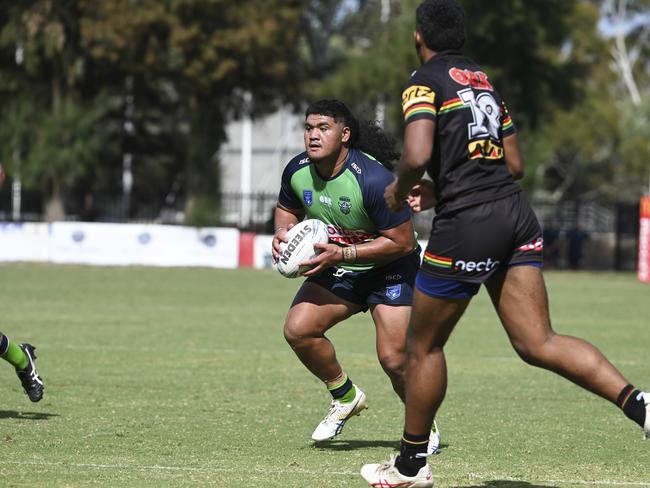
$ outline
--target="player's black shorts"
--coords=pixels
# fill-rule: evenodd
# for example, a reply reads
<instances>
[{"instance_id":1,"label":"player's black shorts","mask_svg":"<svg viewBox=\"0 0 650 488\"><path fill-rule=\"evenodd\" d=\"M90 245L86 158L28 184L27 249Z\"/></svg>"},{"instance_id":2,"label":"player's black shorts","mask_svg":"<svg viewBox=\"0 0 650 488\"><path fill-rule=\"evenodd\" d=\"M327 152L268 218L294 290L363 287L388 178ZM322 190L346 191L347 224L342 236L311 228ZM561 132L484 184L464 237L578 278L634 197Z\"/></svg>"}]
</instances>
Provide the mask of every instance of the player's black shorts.
<instances>
[{"instance_id":1,"label":"player's black shorts","mask_svg":"<svg viewBox=\"0 0 650 488\"><path fill-rule=\"evenodd\" d=\"M316 276L310 277L306 281L320 285L340 298L353 303L360 305L365 313L370 304L408 305L412 303L415 278L420 265L420 256L421 250L419 246L414 252L385 265L377 267L367 271L348 271L336 267L328 268Z\"/></svg>"},{"instance_id":2,"label":"player's black shorts","mask_svg":"<svg viewBox=\"0 0 650 488\"><path fill-rule=\"evenodd\" d=\"M538 266L542 265L543 243L541 227L532 209L521 191L501 199L475 205L437 216L434 220L431 235L422 261L422 271L437 278L472 283L484 283L492 275L503 267L522 264L530 264Z\"/></svg>"}]
</instances>

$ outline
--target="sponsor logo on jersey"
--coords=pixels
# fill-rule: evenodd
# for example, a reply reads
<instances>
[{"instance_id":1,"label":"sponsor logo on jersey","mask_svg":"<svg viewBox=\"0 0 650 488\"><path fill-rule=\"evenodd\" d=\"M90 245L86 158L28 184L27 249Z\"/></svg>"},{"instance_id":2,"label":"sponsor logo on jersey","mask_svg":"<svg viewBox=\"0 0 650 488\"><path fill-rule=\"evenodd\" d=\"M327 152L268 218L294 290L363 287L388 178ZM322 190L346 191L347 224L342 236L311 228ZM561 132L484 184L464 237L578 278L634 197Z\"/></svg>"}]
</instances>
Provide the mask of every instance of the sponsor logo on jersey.
<instances>
[{"instance_id":1,"label":"sponsor logo on jersey","mask_svg":"<svg viewBox=\"0 0 650 488\"><path fill-rule=\"evenodd\" d=\"M436 116L436 109L434 104L435 100L435 92L429 87L421 85L414 85L405 89L402 94L402 110L405 121L414 116L419 115L423 115Z\"/></svg>"},{"instance_id":2,"label":"sponsor logo on jersey","mask_svg":"<svg viewBox=\"0 0 650 488\"><path fill-rule=\"evenodd\" d=\"M421 85L414 85L405 89L402 94L402 105L403 111L405 111L412 106L421 103L434 104L435 100L435 92L430 87Z\"/></svg>"},{"instance_id":3,"label":"sponsor logo on jersey","mask_svg":"<svg viewBox=\"0 0 650 488\"><path fill-rule=\"evenodd\" d=\"M398 285L394 285L388 286L386 288L386 297L391 300L394 300L401 296L401 284L396 284Z\"/></svg>"},{"instance_id":4,"label":"sponsor logo on jersey","mask_svg":"<svg viewBox=\"0 0 650 488\"><path fill-rule=\"evenodd\" d=\"M499 266L500 262L498 261L493 261L490 257L485 261L478 261L454 260L454 258L438 256L425 251L424 260L427 264L444 269L452 269L457 271L474 272L487 272Z\"/></svg>"},{"instance_id":5,"label":"sponsor logo on jersey","mask_svg":"<svg viewBox=\"0 0 650 488\"><path fill-rule=\"evenodd\" d=\"M339 196L339 205L340 209L343 214L348 215L351 211L352 206L351 205L351 200L350 198L345 196L341 196L340 198Z\"/></svg>"},{"instance_id":6,"label":"sponsor logo on jersey","mask_svg":"<svg viewBox=\"0 0 650 488\"><path fill-rule=\"evenodd\" d=\"M319 198L320 203L325 204L323 205L331 206L332 204L332 199L329 197L324 195L320 195Z\"/></svg>"},{"instance_id":7,"label":"sponsor logo on jersey","mask_svg":"<svg viewBox=\"0 0 650 488\"><path fill-rule=\"evenodd\" d=\"M528 251L542 251L543 249L543 237L538 237L537 239L529 243L523 245L516 249L519 251L527 252Z\"/></svg>"},{"instance_id":8,"label":"sponsor logo on jersey","mask_svg":"<svg viewBox=\"0 0 650 488\"><path fill-rule=\"evenodd\" d=\"M364 230L358 230L346 229L332 225L327 225L328 237L331 242L346 245L357 244L375 239L379 234L368 232Z\"/></svg>"},{"instance_id":9,"label":"sponsor logo on jersey","mask_svg":"<svg viewBox=\"0 0 650 488\"><path fill-rule=\"evenodd\" d=\"M471 141L468 146L469 159L490 159L495 160L504 158L504 150L500 145L488 139Z\"/></svg>"},{"instance_id":10,"label":"sponsor logo on jersey","mask_svg":"<svg viewBox=\"0 0 650 488\"><path fill-rule=\"evenodd\" d=\"M449 71L449 76L457 83L464 86L469 86L473 88L493 91L493 87L489 81L487 75L481 71L474 72L470 70L453 67Z\"/></svg>"},{"instance_id":11,"label":"sponsor logo on jersey","mask_svg":"<svg viewBox=\"0 0 650 488\"><path fill-rule=\"evenodd\" d=\"M306 206L310 207L313 203L313 192L310 190L303 190L303 199Z\"/></svg>"},{"instance_id":12,"label":"sponsor logo on jersey","mask_svg":"<svg viewBox=\"0 0 650 488\"><path fill-rule=\"evenodd\" d=\"M353 169L357 174L361 174L362 172L361 168L355 163L357 162L352 162L351 166Z\"/></svg>"},{"instance_id":13,"label":"sponsor logo on jersey","mask_svg":"<svg viewBox=\"0 0 650 488\"><path fill-rule=\"evenodd\" d=\"M394 275L389 275L385 276L385 281L398 281L402 279L402 275L400 274L392 274Z\"/></svg>"},{"instance_id":14,"label":"sponsor logo on jersey","mask_svg":"<svg viewBox=\"0 0 650 488\"><path fill-rule=\"evenodd\" d=\"M306 158L301 159L298 164L301 165L306 164L310 162L310 160L307 156Z\"/></svg>"},{"instance_id":15,"label":"sponsor logo on jersey","mask_svg":"<svg viewBox=\"0 0 650 488\"><path fill-rule=\"evenodd\" d=\"M487 272L497 267L500 263L498 260L494 261L490 258L485 261L478 261L480 262L473 261L455 260L454 263L453 268L458 271L475 272Z\"/></svg>"}]
</instances>

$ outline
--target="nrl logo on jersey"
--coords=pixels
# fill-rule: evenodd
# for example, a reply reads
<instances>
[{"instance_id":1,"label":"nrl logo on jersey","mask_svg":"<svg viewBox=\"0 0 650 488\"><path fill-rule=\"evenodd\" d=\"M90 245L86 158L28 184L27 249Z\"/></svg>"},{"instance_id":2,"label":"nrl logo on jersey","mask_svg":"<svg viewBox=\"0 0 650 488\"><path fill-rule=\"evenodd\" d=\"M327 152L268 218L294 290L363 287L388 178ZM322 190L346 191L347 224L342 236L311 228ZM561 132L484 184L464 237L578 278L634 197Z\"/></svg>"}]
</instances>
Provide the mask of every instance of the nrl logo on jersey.
<instances>
[{"instance_id":1,"label":"nrl logo on jersey","mask_svg":"<svg viewBox=\"0 0 650 488\"><path fill-rule=\"evenodd\" d=\"M303 199L305 203L306 206L310 207L313 203L313 192L310 190L303 190Z\"/></svg>"},{"instance_id":2,"label":"nrl logo on jersey","mask_svg":"<svg viewBox=\"0 0 650 488\"><path fill-rule=\"evenodd\" d=\"M340 209L343 214L348 215L351 211L352 206L350 202L351 200L350 198L345 196L341 196L340 198L339 196L339 205Z\"/></svg>"}]
</instances>

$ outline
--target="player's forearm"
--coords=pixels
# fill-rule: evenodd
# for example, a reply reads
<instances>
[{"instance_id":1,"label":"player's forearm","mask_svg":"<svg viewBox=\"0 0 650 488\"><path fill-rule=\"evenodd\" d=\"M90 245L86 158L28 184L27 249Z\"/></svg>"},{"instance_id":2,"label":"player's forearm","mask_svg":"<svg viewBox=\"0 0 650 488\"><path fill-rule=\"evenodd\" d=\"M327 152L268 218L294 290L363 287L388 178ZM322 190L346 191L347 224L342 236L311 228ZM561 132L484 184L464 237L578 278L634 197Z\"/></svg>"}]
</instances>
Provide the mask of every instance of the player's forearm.
<instances>
[{"instance_id":1,"label":"player's forearm","mask_svg":"<svg viewBox=\"0 0 650 488\"><path fill-rule=\"evenodd\" d=\"M341 248L341 254L342 262L352 264L357 263L380 262L389 262L404 256L413 251L414 245L413 241L395 241L383 236L380 236L372 241L350 246L346 248Z\"/></svg>"},{"instance_id":2,"label":"player's forearm","mask_svg":"<svg viewBox=\"0 0 650 488\"><path fill-rule=\"evenodd\" d=\"M288 229L290 225L294 225L302 220L301 216L288 210L283 208L284 207L277 206L275 210L274 219L274 228L276 233L281 229Z\"/></svg>"},{"instance_id":3,"label":"player's forearm","mask_svg":"<svg viewBox=\"0 0 650 488\"><path fill-rule=\"evenodd\" d=\"M434 121L426 119L427 120L418 120L407 125L405 129L404 138L404 146L397 173L398 181L396 192L397 200L401 201L405 199L410 191L421 179L432 156L433 148L433 135L436 127Z\"/></svg>"},{"instance_id":4,"label":"player's forearm","mask_svg":"<svg viewBox=\"0 0 650 488\"><path fill-rule=\"evenodd\" d=\"M426 166L426 162L420 163L403 159L400 163L397 174L398 182L396 193L399 201L405 200L413 187L419 183L425 171Z\"/></svg>"}]
</instances>

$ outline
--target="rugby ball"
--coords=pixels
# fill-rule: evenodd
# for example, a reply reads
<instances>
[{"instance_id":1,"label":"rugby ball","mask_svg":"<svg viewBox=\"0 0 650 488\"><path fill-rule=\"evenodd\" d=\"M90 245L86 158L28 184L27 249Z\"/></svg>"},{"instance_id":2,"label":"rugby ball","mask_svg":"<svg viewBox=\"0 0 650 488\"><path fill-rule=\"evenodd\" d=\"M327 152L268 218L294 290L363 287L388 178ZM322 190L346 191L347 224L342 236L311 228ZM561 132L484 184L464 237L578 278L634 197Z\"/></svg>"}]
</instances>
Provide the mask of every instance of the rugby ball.
<instances>
[{"instance_id":1,"label":"rugby ball","mask_svg":"<svg viewBox=\"0 0 650 488\"><path fill-rule=\"evenodd\" d=\"M284 276L290 278L296 278L303 272L310 268L306 266L300 266L300 264L316 257L320 252L314 249L313 245L317 243L324 244L328 242L328 236L327 227L325 223L317 219L308 219L297 224L288 231L286 235L287 241L280 244L281 253L278 259L277 266L278 271Z\"/></svg>"}]
</instances>

